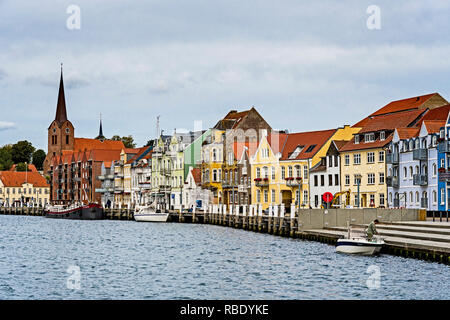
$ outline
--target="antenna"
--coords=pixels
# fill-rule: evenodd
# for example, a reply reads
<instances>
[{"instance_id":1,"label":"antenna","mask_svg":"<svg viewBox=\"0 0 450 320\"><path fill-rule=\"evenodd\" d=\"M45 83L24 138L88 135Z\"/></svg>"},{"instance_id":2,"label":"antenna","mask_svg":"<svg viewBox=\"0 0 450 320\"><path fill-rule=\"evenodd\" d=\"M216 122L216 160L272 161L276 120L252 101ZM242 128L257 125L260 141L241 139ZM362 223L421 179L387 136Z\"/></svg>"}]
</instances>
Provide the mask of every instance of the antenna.
<instances>
[{"instance_id":1,"label":"antenna","mask_svg":"<svg viewBox=\"0 0 450 320\"><path fill-rule=\"evenodd\" d=\"M159 132L160 128L159 130L160 123L160 119L159 121L160 118L160 115L158 115L157 118L157 122L156 133L156 137L158 138L160 134Z\"/></svg>"}]
</instances>

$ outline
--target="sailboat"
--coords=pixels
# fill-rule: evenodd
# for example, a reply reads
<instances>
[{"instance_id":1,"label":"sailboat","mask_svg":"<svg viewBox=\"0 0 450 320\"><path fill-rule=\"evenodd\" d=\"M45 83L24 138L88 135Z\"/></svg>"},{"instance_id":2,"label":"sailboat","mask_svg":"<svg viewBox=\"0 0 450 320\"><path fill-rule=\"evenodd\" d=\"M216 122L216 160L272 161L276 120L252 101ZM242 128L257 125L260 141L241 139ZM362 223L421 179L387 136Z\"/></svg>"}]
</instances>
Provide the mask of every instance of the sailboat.
<instances>
[{"instance_id":1,"label":"sailboat","mask_svg":"<svg viewBox=\"0 0 450 320\"><path fill-rule=\"evenodd\" d=\"M135 207L134 217L135 221L150 222L167 222L168 217L170 212L166 211L162 211L161 209L157 209L156 199L152 204L146 205L141 206L141 205Z\"/></svg>"}]
</instances>

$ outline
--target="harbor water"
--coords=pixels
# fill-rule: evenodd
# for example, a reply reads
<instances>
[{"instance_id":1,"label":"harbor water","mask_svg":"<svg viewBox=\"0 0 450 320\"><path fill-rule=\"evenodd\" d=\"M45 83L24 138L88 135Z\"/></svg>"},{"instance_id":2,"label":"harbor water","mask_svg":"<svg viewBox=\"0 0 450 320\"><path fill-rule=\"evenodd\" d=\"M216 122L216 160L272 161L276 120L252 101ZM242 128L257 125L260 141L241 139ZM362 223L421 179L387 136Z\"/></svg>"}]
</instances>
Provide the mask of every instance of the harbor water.
<instances>
[{"instance_id":1,"label":"harbor water","mask_svg":"<svg viewBox=\"0 0 450 320\"><path fill-rule=\"evenodd\" d=\"M213 225L166 223L139 223L132 221L116 221L108 220L90 221L49 219L31 216L0 216L0 299L449 299L450 285L450 269L448 265L382 254L374 257L348 255L336 253L334 246L315 242L280 237Z\"/></svg>"}]
</instances>

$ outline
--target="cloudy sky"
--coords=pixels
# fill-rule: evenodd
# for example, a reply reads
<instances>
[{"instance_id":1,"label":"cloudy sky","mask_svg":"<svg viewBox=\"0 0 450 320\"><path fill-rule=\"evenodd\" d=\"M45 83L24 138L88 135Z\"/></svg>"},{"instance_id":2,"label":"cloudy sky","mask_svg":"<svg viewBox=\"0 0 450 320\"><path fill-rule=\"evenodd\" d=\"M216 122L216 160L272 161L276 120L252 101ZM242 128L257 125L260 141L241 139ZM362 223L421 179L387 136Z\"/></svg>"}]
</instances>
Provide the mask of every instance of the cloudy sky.
<instances>
[{"instance_id":1,"label":"cloudy sky","mask_svg":"<svg viewBox=\"0 0 450 320\"><path fill-rule=\"evenodd\" d=\"M30 1L14 0L0 0L0 145L26 139L46 150L47 128L55 116L60 67L63 61L68 116L74 125L77 137L96 137L98 130L99 113L102 113L105 136L132 134L139 146L156 134L156 116L161 114L161 128L170 134L175 128L193 130L195 120L202 120L204 128L211 126L231 109L244 110L254 105L273 128L300 131L327 129L354 123L390 101L435 92L450 100L450 1L379 1L223 0L153 0L149 1L121 0L51 0ZM370 30L367 26L369 5L380 7L381 29ZM80 29L69 29L66 22L73 15L66 11L71 4L80 7Z\"/></svg>"}]
</instances>

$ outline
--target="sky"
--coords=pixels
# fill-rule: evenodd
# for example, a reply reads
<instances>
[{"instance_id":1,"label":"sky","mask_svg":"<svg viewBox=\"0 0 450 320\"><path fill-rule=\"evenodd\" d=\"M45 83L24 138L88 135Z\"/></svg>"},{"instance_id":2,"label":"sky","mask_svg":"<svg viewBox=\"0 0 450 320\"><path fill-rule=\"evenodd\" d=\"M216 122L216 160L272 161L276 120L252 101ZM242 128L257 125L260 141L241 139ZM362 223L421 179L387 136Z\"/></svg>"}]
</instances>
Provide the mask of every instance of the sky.
<instances>
[{"instance_id":1,"label":"sky","mask_svg":"<svg viewBox=\"0 0 450 320\"><path fill-rule=\"evenodd\" d=\"M436 92L450 101L450 18L450 1L431 0L425 1L372 1L230 0L160 0L156 1L114 0L42 0L38 1L0 0L0 145L26 140L47 151L47 129L55 116L61 62L63 66L68 119L75 125L75 137L94 137L98 135L99 117L102 113L103 131L106 137L132 135L139 147L156 136L156 117L160 114L160 126L167 135L175 130L194 130L194 121L201 121L204 129L211 127L230 110L247 110L253 105L274 129L287 129L291 132L323 130L355 123L391 101ZM373 12L367 9L374 5L379 8L379 29L368 28L368 20L373 22ZM79 20L75 20L71 5L79 7ZM74 22L80 21L79 28L69 28Z\"/></svg>"}]
</instances>

